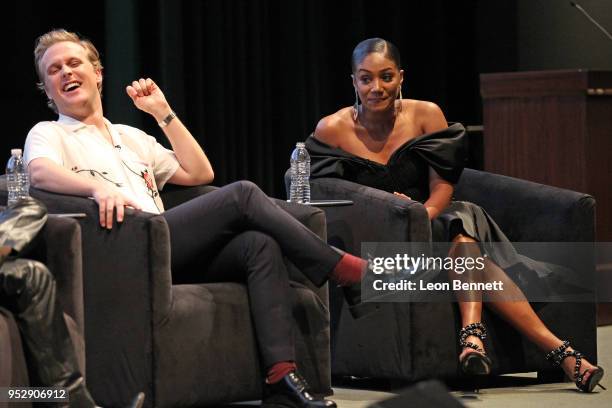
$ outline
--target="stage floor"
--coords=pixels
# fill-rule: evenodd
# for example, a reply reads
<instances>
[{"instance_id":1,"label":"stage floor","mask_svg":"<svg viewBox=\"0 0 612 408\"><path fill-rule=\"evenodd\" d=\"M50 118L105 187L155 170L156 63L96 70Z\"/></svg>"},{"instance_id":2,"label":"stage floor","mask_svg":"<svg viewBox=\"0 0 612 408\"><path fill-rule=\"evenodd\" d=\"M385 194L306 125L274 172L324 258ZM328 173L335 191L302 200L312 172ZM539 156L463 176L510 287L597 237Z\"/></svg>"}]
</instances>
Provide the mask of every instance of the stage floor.
<instances>
[{"instance_id":1,"label":"stage floor","mask_svg":"<svg viewBox=\"0 0 612 408\"><path fill-rule=\"evenodd\" d=\"M588 408L612 407L612 326L602 326L597 329L598 341L599 364L607 371L601 383L609 390L605 391L598 387L594 393L586 394L579 392L573 383L538 384L535 373L516 374L493 377L489 384L478 392L455 390L450 391L463 405L469 408L566 408L590 407ZM396 396L399 392L385 391L390 387L379 384L373 384L368 390L367 382L359 381L359 388L339 387L334 387L334 396L330 397L337 403L339 408L366 408L372 404ZM260 402L247 402L225 406L226 408L258 407ZM414 406L408 401L406 408Z\"/></svg>"},{"instance_id":2,"label":"stage floor","mask_svg":"<svg viewBox=\"0 0 612 408\"><path fill-rule=\"evenodd\" d=\"M452 395L458 398L461 403L470 408L502 408L543 408L552 407L556 408L599 407L612 407L612 326L597 327L599 363L606 371L602 384L609 390L605 391L598 387L593 394L580 393L572 383L536 384L535 373L516 374L498 377L492 387L481 389L478 393L462 391L451 391ZM339 408L364 408L373 403L395 396L394 392L377 391L346 388L334 388L335 394L332 398L337 402Z\"/></svg>"}]
</instances>

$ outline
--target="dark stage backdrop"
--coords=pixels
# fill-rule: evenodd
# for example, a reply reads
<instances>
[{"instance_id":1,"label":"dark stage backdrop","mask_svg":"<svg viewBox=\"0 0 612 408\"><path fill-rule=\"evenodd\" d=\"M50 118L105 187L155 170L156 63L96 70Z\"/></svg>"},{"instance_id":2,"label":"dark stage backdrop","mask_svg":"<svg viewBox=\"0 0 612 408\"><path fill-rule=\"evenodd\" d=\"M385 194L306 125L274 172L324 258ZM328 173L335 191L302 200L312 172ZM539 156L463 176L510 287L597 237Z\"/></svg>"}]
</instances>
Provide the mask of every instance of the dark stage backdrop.
<instances>
[{"instance_id":1,"label":"dark stage backdrop","mask_svg":"<svg viewBox=\"0 0 612 408\"><path fill-rule=\"evenodd\" d=\"M416 1L394 0L379 2L359 0L343 1L294 0L290 1L229 0L187 1L166 1L110 0L97 2L95 10L81 2L41 3L31 0L21 0L13 5L3 20L14 39L10 57L13 74L9 79L10 91L2 92L3 106L7 108L10 125L0 149L7 158L10 147L21 146L29 129L38 121L53 119L54 115L45 106L45 98L34 89L35 74L32 62L33 42L38 35L54 27L61 27L78 32L92 39L101 52L105 68L104 97L105 114L111 121L138 126L165 142L153 119L137 111L125 93L124 87L136 77L149 76L158 82L176 112L192 131L210 157L216 172L215 184L221 185L240 179L250 179L272 196L284 196L283 177L293 145L312 132L319 118L353 103L354 95L350 79L350 55L356 43L368 37L379 36L392 41L399 47L405 72L404 97L431 100L441 105L449 120L478 125L482 118L477 76L480 72L511 71L517 67L516 36L516 6L514 1Z\"/></svg>"}]
</instances>

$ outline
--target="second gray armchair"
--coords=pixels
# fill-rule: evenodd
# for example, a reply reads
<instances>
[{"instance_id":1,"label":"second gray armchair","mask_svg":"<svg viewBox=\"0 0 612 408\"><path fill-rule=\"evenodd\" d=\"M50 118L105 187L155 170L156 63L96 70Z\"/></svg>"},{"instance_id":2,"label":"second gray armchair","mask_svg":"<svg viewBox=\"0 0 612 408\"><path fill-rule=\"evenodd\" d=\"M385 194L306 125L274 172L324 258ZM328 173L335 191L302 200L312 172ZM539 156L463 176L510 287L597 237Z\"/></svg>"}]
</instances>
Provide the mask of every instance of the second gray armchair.
<instances>
[{"instance_id":1,"label":"second gray armchair","mask_svg":"<svg viewBox=\"0 0 612 408\"><path fill-rule=\"evenodd\" d=\"M330 301L332 332L332 375L383 378L413 381L429 378L456 378L461 376L457 357L460 352L457 334L462 326L457 304L452 302L380 303L378 312L356 321L348 312L340 291L331 288ZM455 199L473 202L484 208L513 242L594 242L595 200L588 195L476 170L466 169L455 189ZM425 209L420 203L395 196L389 193L337 178L318 178L311 181L311 199L348 199L354 202L353 206L325 207L329 243L354 254L361 255L361 242L426 242L431 240L431 228ZM490 333L486 343L487 353L492 358L494 374L536 371L542 379L562 380L562 373L548 365L542 353L499 318L485 310L483 320ZM575 347L596 361L596 308L594 303L548 303L533 305L536 311L550 329L562 338L571 338ZM594 265L588 264L576 270L580 279L594 279Z\"/></svg>"}]
</instances>

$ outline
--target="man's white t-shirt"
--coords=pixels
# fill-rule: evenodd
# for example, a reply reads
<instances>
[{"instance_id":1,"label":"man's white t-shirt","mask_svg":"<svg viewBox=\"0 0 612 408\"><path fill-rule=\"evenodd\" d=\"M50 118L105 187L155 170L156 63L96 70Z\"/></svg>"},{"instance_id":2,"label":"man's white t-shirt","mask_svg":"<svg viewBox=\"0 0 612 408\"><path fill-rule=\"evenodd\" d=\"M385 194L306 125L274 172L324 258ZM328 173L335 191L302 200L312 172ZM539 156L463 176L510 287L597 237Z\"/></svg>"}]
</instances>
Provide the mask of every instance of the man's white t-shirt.
<instances>
[{"instance_id":1,"label":"man's white t-shirt","mask_svg":"<svg viewBox=\"0 0 612 408\"><path fill-rule=\"evenodd\" d=\"M104 119L112 138L112 146L95 126L86 124L65 115L60 115L57 121L40 122L31 129L26 139L24 156L26 163L38 158L46 158L65 168L78 174L110 184L141 206L143 211L158 213L165 211L158 191L172 176L178 168L179 164L175 154L158 143L155 138L135 128L124 125L114 125Z\"/></svg>"}]
</instances>

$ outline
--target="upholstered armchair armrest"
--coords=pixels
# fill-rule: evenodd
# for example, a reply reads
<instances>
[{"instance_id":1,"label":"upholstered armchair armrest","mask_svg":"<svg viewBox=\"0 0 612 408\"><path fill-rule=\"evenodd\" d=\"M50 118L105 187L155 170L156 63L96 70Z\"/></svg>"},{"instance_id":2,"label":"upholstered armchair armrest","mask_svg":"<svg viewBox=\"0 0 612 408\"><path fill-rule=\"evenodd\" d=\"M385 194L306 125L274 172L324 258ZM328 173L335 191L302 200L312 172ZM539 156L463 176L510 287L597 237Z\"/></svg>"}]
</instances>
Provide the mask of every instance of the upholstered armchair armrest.
<instances>
[{"instance_id":1,"label":"upholstered armchair armrest","mask_svg":"<svg viewBox=\"0 0 612 408\"><path fill-rule=\"evenodd\" d=\"M332 178L319 178L311 180L311 196L313 200L334 199L344 199L353 201L353 205L334 207L324 207L327 220L328 243L354 254L361 255L361 242L428 242L431 238L431 229L425 208L418 202L401 198L387 192L340 179Z\"/></svg>"},{"instance_id":2,"label":"upholstered armchair armrest","mask_svg":"<svg viewBox=\"0 0 612 408\"><path fill-rule=\"evenodd\" d=\"M170 265L169 235L165 219L158 215L126 208L124 221L120 224L115 221L111 230L103 229L99 223L98 205L94 200L77 196L58 194L32 188L31 195L45 203L50 213L84 213L85 217L79 219L82 233L83 268L86 272L85 281L85 294L89 296L102 297L103 287L109 290L108 295L114 294L115 300L123 292L126 299L120 298L130 304L143 302L145 298L138 299L139 295L155 299L157 312L161 312L170 307L170 288L171 284ZM164 317L167 313L156 313L156 317Z\"/></svg>"},{"instance_id":3,"label":"upholstered armchair armrest","mask_svg":"<svg viewBox=\"0 0 612 408\"><path fill-rule=\"evenodd\" d=\"M276 204L291 215L321 238L325 243L327 240L327 234L325 213L319 208L293 203L289 203L285 200L279 199L272 199ZM295 267L291 265L288 267L290 279L293 281L298 282L308 287L312 290L327 304L328 295L327 284L318 288L309 280Z\"/></svg>"},{"instance_id":4,"label":"upholstered armchair armrest","mask_svg":"<svg viewBox=\"0 0 612 408\"><path fill-rule=\"evenodd\" d=\"M54 276L57 286L58 298L65 313L71 316L77 325L80 334L84 335L83 277L82 270L81 231L78 221L74 219L49 216L47 222L41 232L40 240L31 253L26 255L45 264Z\"/></svg>"},{"instance_id":5,"label":"upholstered armchair armrest","mask_svg":"<svg viewBox=\"0 0 612 408\"><path fill-rule=\"evenodd\" d=\"M325 221L325 214L322 210L318 208L295 203L291 203L281 199L271 199L279 206L290 214L297 220L316 234L323 240L326 240L327 231Z\"/></svg>"},{"instance_id":6,"label":"upholstered armchair armrest","mask_svg":"<svg viewBox=\"0 0 612 408\"><path fill-rule=\"evenodd\" d=\"M30 258L44 263L52 273L56 281L60 301L64 312L72 317L81 333L84 331L83 318L83 290L81 236L80 224L74 219L49 216L47 221L35 243L22 257ZM7 193L6 176L2 175L0 179L0 205L5 206L7 199ZM32 188L34 198L39 190ZM48 213L53 213L53 204L50 210L48 206Z\"/></svg>"},{"instance_id":7,"label":"upholstered armchair armrest","mask_svg":"<svg viewBox=\"0 0 612 408\"><path fill-rule=\"evenodd\" d=\"M85 332L83 286L82 251L81 229L78 221L72 218L62 218L54 216L49 216L34 246L24 257L34 259L45 264L55 278L57 290L57 298L61 306L62 311L69 317L66 321L75 348L75 352L80 369L85 373Z\"/></svg>"},{"instance_id":8,"label":"upholstered armchair armrest","mask_svg":"<svg viewBox=\"0 0 612 408\"><path fill-rule=\"evenodd\" d=\"M110 231L99 226L98 204L87 198L52 193L31 188L31 194L45 203L50 213L65 212L85 213L85 218L79 218L82 235L86 351L89 383L94 394L100 398L110 390L114 390L112 397L104 397L108 405L120 405L131 398L143 385L151 382L152 327L167 317L172 304L171 288L169 232L165 219L159 215L127 209L125 220L120 224L115 223ZM112 373L130 372L133 380L128 384L115 384Z\"/></svg>"},{"instance_id":9,"label":"upholstered armchair armrest","mask_svg":"<svg viewBox=\"0 0 612 408\"><path fill-rule=\"evenodd\" d=\"M587 242L595 240L595 199L590 195L510 177L466 168L455 190L455 196L457 200L469 201L479 205L491 215L512 242Z\"/></svg>"}]
</instances>

